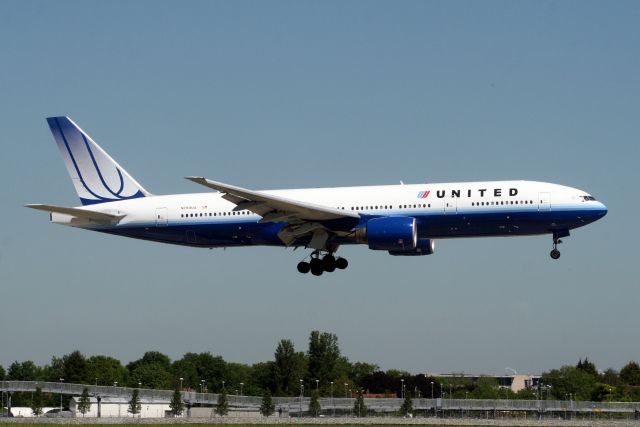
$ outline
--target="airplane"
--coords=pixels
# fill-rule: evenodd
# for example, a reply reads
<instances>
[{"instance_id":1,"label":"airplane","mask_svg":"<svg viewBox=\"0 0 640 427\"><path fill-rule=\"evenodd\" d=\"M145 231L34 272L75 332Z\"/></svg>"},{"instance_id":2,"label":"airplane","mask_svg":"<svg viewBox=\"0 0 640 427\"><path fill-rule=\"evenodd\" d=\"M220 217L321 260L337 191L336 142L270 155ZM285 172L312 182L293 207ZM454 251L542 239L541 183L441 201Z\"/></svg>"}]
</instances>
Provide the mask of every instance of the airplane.
<instances>
[{"instance_id":1,"label":"airplane","mask_svg":"<svg viewBox=\"0 0 640 427\"><path fill-rule=\"evenodd\" d=\"M585 191L557 184L522 180L502 181L413 184L349 187L270 190L252 190L196 176L185 178L216 192L164 195L152 195L67 116L47 118L48 125L60 150L82 206L72 207L29 203L26 207L49 212L52 223L145 240L203 248L223 248L261 245L311 249L311 253L296 265L298 272L319 275L348 267L348 260L335 254L340 246L358 244L397 256L423 256L435 253L435 239L473 237L518 236L550 234L553 240L552 259L560 258L558 246L571 230L593 222L607 215L607 207Z\"/></svg>"}]
</instances>

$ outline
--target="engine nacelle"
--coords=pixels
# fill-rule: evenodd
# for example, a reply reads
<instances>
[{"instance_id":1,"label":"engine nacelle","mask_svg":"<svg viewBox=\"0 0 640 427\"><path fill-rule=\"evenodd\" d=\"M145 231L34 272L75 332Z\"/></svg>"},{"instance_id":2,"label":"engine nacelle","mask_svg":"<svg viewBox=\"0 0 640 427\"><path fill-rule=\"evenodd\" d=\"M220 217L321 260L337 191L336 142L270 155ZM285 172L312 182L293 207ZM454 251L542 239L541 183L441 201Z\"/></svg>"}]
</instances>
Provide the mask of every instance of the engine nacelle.
<instances>
[{"instance_id":1,"label":"engine nacelle","mask_svg":"<svg viewBox=\"0 0 640 427\"><path fill-rule=\"evenodd\" d=\"M400 251L407 251L415 249L417 244L417 229L415 217L395 216L393 217L383 217L370 219L365 226L356 229L356 241L359 243L367 243L370 249L375 250Z\"/></svg>"},{"instance_id":2,"label":"engine nacelle","mask_svg":"<svg viewBox=\"0 0 640 427\"><path fill-rule=\"evenodd\" d=\"M435 241L431 239L419 239L415 248L412 250L403 251L399 250L390 250L389 253L390 255L399 256L415 256L430 255L435 252Z\"/></svg>"}]
</instances>

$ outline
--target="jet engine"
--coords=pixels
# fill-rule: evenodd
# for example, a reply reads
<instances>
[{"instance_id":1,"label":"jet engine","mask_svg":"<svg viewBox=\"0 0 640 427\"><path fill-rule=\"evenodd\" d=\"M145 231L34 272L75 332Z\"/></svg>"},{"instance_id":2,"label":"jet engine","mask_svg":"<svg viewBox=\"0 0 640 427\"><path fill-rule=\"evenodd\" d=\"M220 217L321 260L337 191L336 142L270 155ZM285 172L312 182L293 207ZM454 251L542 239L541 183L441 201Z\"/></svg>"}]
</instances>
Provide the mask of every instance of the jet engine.
<instances>
[{"instance_id":1,"label":"jet engine","mask_svg":"<svg viewBox=\"0 0 640 427\"><path fill-rule=\"evenodd\" d=\"M415 249L418 241L417 236L416 218L403 216L395 216L393 217L382 217L370 219L365 225L356 229L356 241L359 243L366 243L370 249L375 250L400 251L409 251Z\"/></svg>"},{"instance_id":2,"label":"jet engine","mask_svg":"<svg viewBox=\"0 0 640 427\"><path fill-rule=\"evenodd\" d=\"M430 255L434 253L435 249L435 241L431 239L419 239L415 248L411 250L403 250L405 251L397 250L392 250L388 251L390 255L399 256L415 256Z\"/></svg>"}]
</instances>

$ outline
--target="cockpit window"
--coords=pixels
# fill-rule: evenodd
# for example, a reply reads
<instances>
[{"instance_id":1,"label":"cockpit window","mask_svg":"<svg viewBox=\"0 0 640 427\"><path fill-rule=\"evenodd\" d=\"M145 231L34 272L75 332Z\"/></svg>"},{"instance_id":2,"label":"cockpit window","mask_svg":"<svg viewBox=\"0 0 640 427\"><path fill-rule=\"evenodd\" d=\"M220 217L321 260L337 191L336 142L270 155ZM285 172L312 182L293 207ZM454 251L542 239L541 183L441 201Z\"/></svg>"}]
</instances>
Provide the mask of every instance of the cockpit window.
<instances>
[{"instance_id":1,"label":"cockpit window","mask_svg":"<svg viewBox=\"0 0 640 427\"><path fill-rule=\"evenodd\" d=\"M596 201L595 197L587 195L585 195L580 197L584 198L583 199L583 201Z\"/></svg>"}]
</instances>

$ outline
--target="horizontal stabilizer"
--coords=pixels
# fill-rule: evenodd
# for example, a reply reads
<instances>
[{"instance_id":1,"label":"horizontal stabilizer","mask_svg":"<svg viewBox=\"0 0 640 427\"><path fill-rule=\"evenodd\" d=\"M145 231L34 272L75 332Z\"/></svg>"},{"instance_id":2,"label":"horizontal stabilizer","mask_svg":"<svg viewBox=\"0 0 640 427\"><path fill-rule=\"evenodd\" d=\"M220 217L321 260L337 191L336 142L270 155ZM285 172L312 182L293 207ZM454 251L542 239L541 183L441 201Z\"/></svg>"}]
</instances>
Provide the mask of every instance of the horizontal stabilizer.
<instances>
[{"instance_id":1,"label":"horizontal stabilizer","mask_svg":"<svg viewBox=\"0 0 640 427\"><path fill-rule=\"evenodd\" d=\"M127 215L117 215L94 211L85 209L77 208L62 207L53 205L37 204L29 204L24 206L26 207L47 212L64 214L97 222L107 222L105 223L117 222Z\"/></svg>"}]
</instances>

